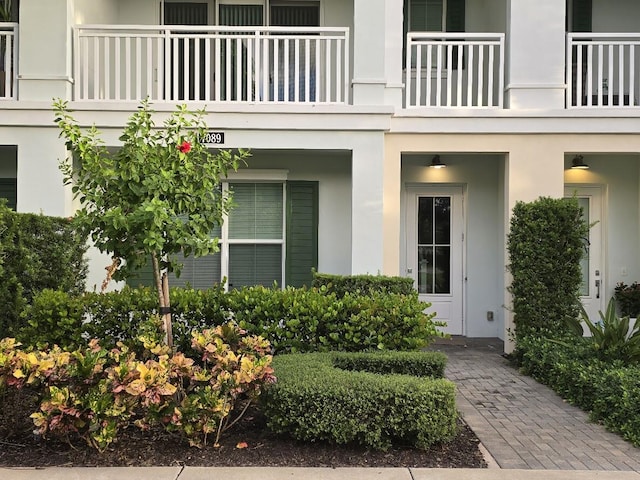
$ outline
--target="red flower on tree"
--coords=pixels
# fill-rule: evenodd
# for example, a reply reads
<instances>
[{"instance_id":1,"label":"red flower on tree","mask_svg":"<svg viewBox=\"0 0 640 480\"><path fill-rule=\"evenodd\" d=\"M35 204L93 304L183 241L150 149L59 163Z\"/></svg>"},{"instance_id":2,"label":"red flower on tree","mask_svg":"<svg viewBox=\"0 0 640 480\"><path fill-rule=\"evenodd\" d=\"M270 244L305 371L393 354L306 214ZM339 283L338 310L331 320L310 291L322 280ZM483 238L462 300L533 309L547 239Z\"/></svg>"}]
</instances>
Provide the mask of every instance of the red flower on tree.
<instances>
[{"instance_id":1,"label":"red flower on tree","mask_svg":"<svg viewBox=\"0 0 640 480\"><path fill-rule=\"evenodd\" d=\"M191 143L190 143L186 141L183 142L177 146L178 150L182 153L188 153L191 149Z\"/></svg>"}]
</instances>

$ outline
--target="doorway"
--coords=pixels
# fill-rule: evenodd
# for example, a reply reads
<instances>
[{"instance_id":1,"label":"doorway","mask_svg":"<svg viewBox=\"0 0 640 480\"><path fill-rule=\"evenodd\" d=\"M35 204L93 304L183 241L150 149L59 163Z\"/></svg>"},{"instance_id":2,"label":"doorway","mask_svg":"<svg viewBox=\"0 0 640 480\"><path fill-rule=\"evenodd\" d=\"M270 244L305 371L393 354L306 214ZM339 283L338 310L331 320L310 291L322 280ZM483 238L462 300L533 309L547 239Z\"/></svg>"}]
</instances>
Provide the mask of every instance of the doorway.
<instances>
[{"instance_id":1,"label":"doorway","mask_svg":"<svg viewBox=\"0 0 640 480\"><path fill-rule=\"evenodd\" d=\"M436 312L435 320L445 322L444 332L453 335L462 335L464 331L463 304L463 253L464 231L463 190L461 186L425 186L407 188L406 246L407 252L407 275L412 278L420 300L431 304L426 313Z\"/></svg>"}]
</instances>

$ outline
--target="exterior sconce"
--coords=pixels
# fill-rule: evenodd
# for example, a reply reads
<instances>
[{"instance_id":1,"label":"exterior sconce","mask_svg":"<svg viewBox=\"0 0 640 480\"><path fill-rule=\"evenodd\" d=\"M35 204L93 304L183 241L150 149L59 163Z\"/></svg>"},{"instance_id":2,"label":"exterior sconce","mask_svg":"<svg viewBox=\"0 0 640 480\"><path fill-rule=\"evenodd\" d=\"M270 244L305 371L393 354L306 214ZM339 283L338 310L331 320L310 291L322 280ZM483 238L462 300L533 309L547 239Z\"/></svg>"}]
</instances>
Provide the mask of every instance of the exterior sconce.
<instances>
[{"instance_id":1,"label":"exterior sconce","mask_svg":"<svg viewBox=\"0 0 640 480\"><path fill-rule=\"evenodd\" d=\"M582 155L577 155L573 158L572 162L571 169L589 169L589 166L584 162L583 157Z\"/></svg>"},{"instance_id":2,"label":"exterior sconce","mask_svg":"<svg viewBox=\"0 0 640 480\"><path fill-rule=\"evenodd\" d=\"M432 158L430 166L428 167L438 169L447 167L446 166L446 164L442 163L440 157L440 155L436 155Z\"/></svg>"}]
</instances>

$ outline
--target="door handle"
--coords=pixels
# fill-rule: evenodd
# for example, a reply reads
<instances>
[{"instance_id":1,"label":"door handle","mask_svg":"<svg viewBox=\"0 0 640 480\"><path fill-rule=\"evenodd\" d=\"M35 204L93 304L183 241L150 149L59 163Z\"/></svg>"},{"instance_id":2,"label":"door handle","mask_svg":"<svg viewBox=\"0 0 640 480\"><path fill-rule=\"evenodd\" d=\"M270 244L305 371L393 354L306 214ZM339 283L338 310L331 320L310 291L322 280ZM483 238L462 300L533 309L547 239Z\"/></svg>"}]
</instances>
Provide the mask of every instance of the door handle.
<instances>
[{"instance_id":1,"label":"door handle","mask_svg":"<svg viewBox=\"0 0 640 480\"><path fill-rule=\"evenodd\" d=\"M596 298L599 299L600 297L600 280L598 279L599 280L595 280L596 294Z\"/></svg>"}]
</instances>

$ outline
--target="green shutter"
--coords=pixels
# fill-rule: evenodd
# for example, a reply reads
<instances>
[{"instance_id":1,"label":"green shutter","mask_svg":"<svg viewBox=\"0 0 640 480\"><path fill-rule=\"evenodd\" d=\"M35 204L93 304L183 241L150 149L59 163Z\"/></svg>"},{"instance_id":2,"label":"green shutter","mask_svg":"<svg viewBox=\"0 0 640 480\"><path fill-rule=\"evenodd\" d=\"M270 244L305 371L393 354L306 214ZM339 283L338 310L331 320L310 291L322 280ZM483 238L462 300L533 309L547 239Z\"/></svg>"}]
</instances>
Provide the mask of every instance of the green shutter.
<instances>
[{"instance_id":1,"label":"green shutter","mask_svg":"<svg viewBox=\"0 0 640 480\"><path fill-rule=\"evenodd\" d=\"M300 287L304 285L310 286L312 278L312 269L317 269L318 265L318 182L293 181L287 183L287 223L285 279L288 286Z\"/></svg>"},{"instance_id":2,"label":"green shutter","mask_svg":"<svg viewBox=\"0 0 640 480\"><path fill-rule=\"evenodd\" d=\"M244 5L222 4L221 3L219 13L219 24L229 26L263 26L263 5Z\"/></svg>"},{"instance_id":3,"label":"green shutter","mask_svg":"<svg viewBox=\"0 0 640 480\"><path fill-rule=\"evenodd\" d=\"M572 12L571 16L572 20L572 32L592 32L592 0L573 0L572 7Z\"/></svg>"},{"instance_id":4,"label":"green shutter","mask_svg":"<svg viewBox=\"0 0 640 480\"><path fill-rule=\"evenodd\" d=\"M447 0L447 7L446 30L448 32L465 32L465 0Z\"/></svg>"},{"instance_id":5,"label":"green shutter","mask_svg":"<svg viewBox=\"0 0 640 480\"><path fill-rule=\"evenodd\" d=\"M0 178L0 198L3 198L7 200L6 205L11 209L15 211L17 204L17 178Z\"/></svg>"}]
</instances>

